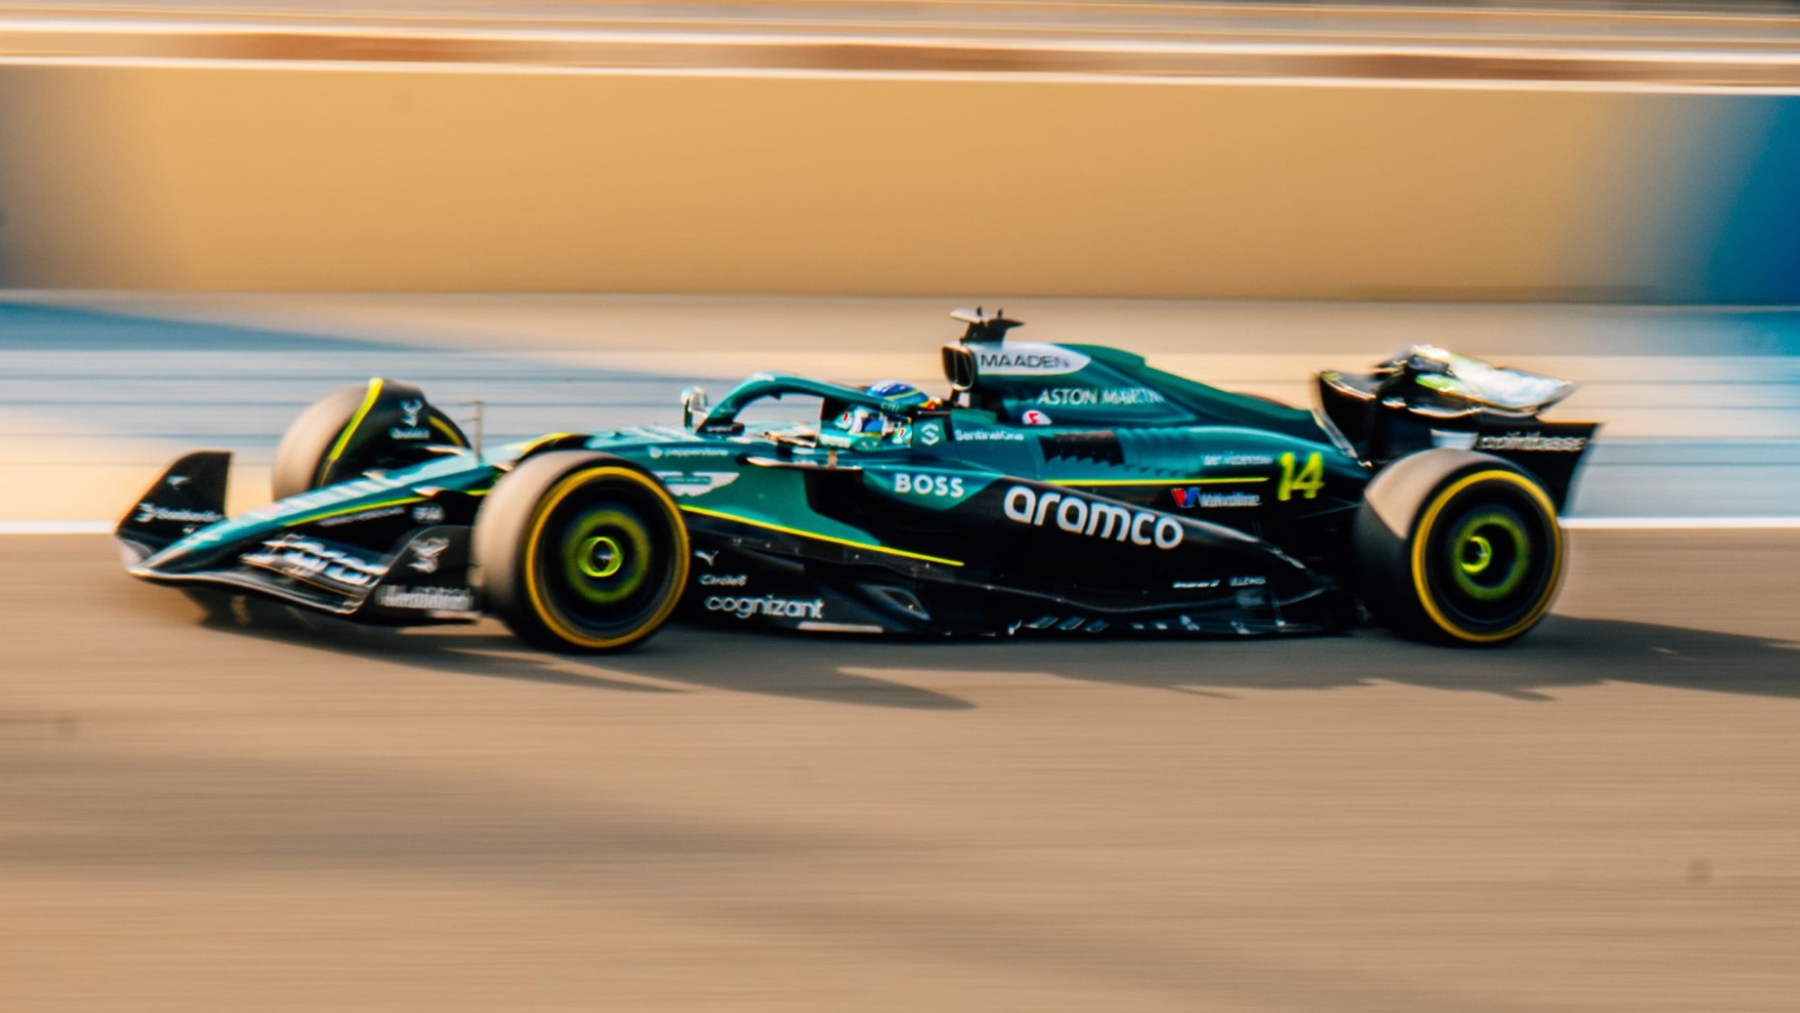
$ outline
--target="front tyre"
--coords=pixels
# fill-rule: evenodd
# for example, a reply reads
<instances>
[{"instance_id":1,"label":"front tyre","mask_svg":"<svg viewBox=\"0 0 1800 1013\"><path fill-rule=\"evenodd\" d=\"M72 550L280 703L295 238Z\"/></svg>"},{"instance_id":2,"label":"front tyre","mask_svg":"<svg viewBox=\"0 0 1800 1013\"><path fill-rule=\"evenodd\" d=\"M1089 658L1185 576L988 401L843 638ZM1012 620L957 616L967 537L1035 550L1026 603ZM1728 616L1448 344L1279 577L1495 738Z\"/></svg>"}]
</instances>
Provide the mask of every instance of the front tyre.
<instances>
[{"instance_id":1,"label":"front tyre","mask_svg":"<svg viewBox=\"0 0 1800 1013\"><path fill-rule=\"evenodd\" d=\"M687 534L675 502L657 480L613 456L583 451L553 451L530 457L495 485L476 518L472 542L474 579L489 608L520 638L547 649L569 652L602 652L631 648L658 631L674 610L687 580L690 550Z\"/></svg>"},{"instance_id":2,"label":"front tyre","mask_svg":"<svg viewBox=\"0 0 1800 1013\"><path fill-rule=\"evenodd\" d=\"M1567 552L1552 500L1532 477L1507 461L1470 451L1437 448L1409 456L1386 467L1368 486L1356 521L1355 540L1361 596L1379 620L1404 635L1431 642L1477 646L1505 644L1531 630L1548 612L1558 591Z\"/></svg>"}]
</instances>

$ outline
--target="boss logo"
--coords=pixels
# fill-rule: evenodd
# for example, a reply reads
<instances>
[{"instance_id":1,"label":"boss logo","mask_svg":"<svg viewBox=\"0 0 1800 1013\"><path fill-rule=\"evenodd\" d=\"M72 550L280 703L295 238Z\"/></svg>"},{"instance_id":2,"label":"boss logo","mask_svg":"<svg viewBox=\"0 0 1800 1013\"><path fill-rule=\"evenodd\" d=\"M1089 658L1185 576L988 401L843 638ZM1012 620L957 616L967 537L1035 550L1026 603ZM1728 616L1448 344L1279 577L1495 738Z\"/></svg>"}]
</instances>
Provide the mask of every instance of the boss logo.
<instances>
[{"instance_id":1,"label":"boss logo","mask_svg":"<svg viewBox=\"0 0 1800 1013\"><path fill-rule=\"evenodd\" d=\"M894 491L899 494L913 494L931 496L961 498L965 493L962 477L923 474L913 475L902 473L894 475Z\"/></svg>"},{"instance_id":2,"label":"boss logo","mask_svg":"<svg viewBox=\"0 0 1800 1013\"><path fill-rule=\"evenodd\" d=\"M1038 493L1029 487L1015 485L1004 494L1003 505L1005 516L1015 522L1041 527L1048 522L1064 531L1085 536L1120 541L1167 550L1181 545L1186 535L1181 523L1174 518L1104 502L1090 501L1076 495L1053 492Z\"/></svg>"}]
</instances>

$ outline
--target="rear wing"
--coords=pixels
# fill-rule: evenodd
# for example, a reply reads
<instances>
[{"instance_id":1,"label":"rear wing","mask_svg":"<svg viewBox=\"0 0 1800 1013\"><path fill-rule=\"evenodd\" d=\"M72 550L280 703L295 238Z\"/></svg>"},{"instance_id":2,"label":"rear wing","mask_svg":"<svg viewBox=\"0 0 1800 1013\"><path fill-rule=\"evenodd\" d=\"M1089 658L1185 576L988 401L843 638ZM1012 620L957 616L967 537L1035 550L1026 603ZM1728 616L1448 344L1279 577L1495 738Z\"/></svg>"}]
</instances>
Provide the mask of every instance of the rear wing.
<instances>
[{"instance_id":1,"label":"rear wing","mask_svg":"<svg viewBox=\"0 0 1800 1013\"><path fill-rule=\"evenodd\" d=\"M1592 422L1548 421L1540 414L1576 390L1575 383L1497 366L1431 346L1413 346L1366 374L1318 373L1319 418L1337 440L1364 462L1377 467L1406 454L1434 447L1472 449L1512 461L1535 476L1561 510L1572 488L1574 475L1599 426Z\"/></svg>"}]
</instances>

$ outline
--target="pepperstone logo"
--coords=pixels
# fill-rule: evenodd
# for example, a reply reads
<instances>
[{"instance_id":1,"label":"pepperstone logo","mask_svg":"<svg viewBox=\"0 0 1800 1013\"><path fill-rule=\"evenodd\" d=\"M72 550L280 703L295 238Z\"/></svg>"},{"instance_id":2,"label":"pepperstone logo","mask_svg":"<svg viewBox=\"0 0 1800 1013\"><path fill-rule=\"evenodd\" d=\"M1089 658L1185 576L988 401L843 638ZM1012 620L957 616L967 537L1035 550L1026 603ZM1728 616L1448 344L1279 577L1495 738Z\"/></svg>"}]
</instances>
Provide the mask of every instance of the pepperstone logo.
<instances>
[{"instance_id":1,"label":"pepperstone logo","mask_svg":"<svg viewBox=\"0 0 1800 1013\"><path fill-rule=\"evenodd\" d=\"M1054 492L1039 493L1027 486L1013 486L1003 496L1003 509L1006 517L1015 522L1041 527L1051 520L1057 528L1069 533L1136 544L1166 550L1175 548L1184 542L1185 530L1176 518L1105 502L1088 500L1074 494Z\"/></svg>"},{"instance_id":2,"label":"pepperstone logo","mask_svg":"<svg viewBox=\"0 0 1800 1013\"><path fill-rule=\"evenodd\" d=\"M721 612L734 615L742 620L758 614L776 618L822 619L824 601L820 599L809 601L784 599L771 596L758 598L712 596L705 599L704 606L708 611Z\"/></svg>"},{"instance_id":3,"label":"pepperstone logo","mask_svg":"<svg viewBox=\"0 0 1800 1013\"><path fill-rule=\"evenodd\" d=\"M1477 441L1476 448L1483 450L1574 453L1583 451L1587 443L1587 437L1549 436L1538 433L1523 433L1515 431L1502 435L1484 435Z\"/></svg>"}]
</instances>

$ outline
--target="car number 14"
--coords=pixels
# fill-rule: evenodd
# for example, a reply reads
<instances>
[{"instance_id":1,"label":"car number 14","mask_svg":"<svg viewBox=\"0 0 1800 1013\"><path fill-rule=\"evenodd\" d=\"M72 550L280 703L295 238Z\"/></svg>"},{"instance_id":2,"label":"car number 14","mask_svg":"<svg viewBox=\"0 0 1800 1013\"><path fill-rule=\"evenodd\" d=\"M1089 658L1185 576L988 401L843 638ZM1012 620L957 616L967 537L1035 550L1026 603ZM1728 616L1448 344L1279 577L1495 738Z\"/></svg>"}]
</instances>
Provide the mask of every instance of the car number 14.
<instances>
[{"instance_id":1,"label":"car number 14","mask_svg":"<svg viewBox=\"0 0 1800 1013\"><path fill-rule=\"evenodd\" d=\"M1281 501L1289 501L1295 492L1299 492L1307 499L1314 499L1324 484L1322 454L1316 451L1309 454L1296 473L1296 455L1291 452L1280 454L1279 461L1281 472L1277 498Z\"/></svg>"}]
</instances>

